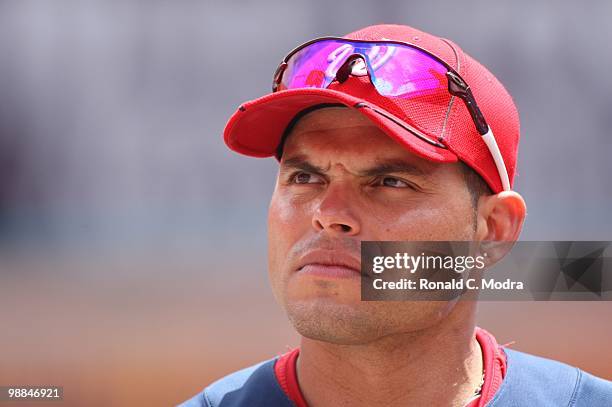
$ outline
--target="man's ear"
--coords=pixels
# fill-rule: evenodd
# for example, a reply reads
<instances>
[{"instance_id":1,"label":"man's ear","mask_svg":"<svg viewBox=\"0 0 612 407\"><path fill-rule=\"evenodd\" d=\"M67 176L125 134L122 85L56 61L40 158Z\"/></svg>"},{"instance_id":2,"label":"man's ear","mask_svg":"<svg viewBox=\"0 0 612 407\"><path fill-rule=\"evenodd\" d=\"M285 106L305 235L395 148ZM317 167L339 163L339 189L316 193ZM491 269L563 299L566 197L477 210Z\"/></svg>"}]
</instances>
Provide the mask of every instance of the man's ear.
<instances>
[{"instance_id":1,"label":"man's ear","mask_svg":"<svg viewBox=\"0 0 612 407\"><path fill-rule=\"evenodd\" d=\"M507 243L518 240L526 214L526 205L521 195L514 191L504 191L497 194L480 197L478 205L477 218L476 240L483 242L482 247L488 254L492 263L494 263L505 255L512 245ZM497 244L494 242L508 242L505 244Z\"/></svg>"}]
</instances>

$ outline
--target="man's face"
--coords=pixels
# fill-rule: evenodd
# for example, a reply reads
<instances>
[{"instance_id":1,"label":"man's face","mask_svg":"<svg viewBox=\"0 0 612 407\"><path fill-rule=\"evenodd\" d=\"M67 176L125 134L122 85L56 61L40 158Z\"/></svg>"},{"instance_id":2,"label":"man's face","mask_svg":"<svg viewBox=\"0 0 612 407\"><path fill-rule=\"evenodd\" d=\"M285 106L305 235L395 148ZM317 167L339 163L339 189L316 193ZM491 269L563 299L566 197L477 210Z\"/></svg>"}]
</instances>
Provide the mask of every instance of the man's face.
<instances>
[{"instance_id":1,"label":"man's face","mask_svg":"<svg viewBox=\"0 0 612 407\"><path fill-rule=\"evenodd\" d=\"M269 209L269 274L275 296L300 334L309 338L344 344L366 343L390 334L415 331L431 325L445 317L453 306L450 302L360 302L360 240L367 240L472 240L475 234L474 211L460 164L437 164L412 154L390 138L364 116L353 109L336 107L316 110L306 115L297 123L285 144L278 177Z\"/></svg>"}]
</instances>

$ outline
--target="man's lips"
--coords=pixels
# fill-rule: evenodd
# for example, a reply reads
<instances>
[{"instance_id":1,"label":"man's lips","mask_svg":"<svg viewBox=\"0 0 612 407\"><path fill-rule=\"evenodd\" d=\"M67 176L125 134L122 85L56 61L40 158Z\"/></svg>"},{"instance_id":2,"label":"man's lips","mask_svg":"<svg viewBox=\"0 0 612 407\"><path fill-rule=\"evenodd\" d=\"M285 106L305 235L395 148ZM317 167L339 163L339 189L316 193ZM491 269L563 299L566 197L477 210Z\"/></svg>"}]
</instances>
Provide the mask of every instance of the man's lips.
<instances>
[{"instance_id":1,"label":"man's lips","mask_svg":"<svg viewBox=\"0 0 612 407\"><path fill-rule=\"evenodd\" d=\"M337 278L353 278L361 275L360 266L360 260L354 256L344 252L328 250L313 250L300 257L296 268L296 272L302 274L314 275L322 277Z\"/></svg>"}]
</instances>

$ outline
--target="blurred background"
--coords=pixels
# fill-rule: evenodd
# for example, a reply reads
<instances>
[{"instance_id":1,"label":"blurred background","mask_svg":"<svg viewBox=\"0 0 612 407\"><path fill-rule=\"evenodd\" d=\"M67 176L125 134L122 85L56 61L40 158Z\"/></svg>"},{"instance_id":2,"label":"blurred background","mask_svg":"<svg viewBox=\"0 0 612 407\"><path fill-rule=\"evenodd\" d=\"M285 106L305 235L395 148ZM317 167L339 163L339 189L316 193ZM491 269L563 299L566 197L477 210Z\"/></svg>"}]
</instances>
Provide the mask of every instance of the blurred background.
<instances>
[{"instance_id":1,"label":"blurred background","mask_svg":"<svg viewBox=\"0 0 612 407\"><path fill-rule=\"evenodd\" d=\"M340 35L373 23L404 23L453 40L486 66L507 86L521 112L522 134L516 187L529 204L523 240L612 240L612 159L612 81L609 73L612 1L571 2L409 1L196 1L0 1L0 385L64 385L65 405L173 405L190 397L219 376L297 346L298 340L267 288L266 213L276 170L275 160L258 160L234 155L226 149L220 136L226 120L241 102L268 93L277 63L293 47L317 36ZM481 303L478 323L494 333L500 343L515 342L511 347L571 363L611 380L612 303L514 303Z\"/></svg>"}]
</instances>

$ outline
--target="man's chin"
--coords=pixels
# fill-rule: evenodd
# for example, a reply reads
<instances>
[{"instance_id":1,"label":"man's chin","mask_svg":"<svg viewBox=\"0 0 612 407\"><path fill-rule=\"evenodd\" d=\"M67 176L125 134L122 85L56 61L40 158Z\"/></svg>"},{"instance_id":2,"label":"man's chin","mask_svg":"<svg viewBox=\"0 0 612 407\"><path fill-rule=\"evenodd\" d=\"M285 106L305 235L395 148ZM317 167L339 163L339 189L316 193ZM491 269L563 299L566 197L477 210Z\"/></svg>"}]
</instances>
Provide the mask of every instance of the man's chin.
<instances>
[{"instance_id":1,"label":"man's chin","mask_svg":"<svg viewBox=\"0 0 612 407\"><path fill-rule=\"evenodd\" d=\"M305 301L294 302L286 307L287 314L296 331L302 336L311 339L330 343L348 345L365 344L371 342L384 335L382 328L384 324L366 311L358 299L353 303L340 303L331 299L317 299Z\"/></svg>"},{"instance_id":2,"label":"man's chin","mask_svg":"<svg viewBox=\"0 0 612 407\"><path fill-rule=\"evenodd\" d=\"M301 306L312 307L316 306L333 308L346 306L350 308L358 308L362 304L361 297L361 287L360 280L355 278L339 279L335 279L319 278L315 276L296 276L289 281L284 291L286 298L290 299Z\"/></svg>"}]
</instances>

